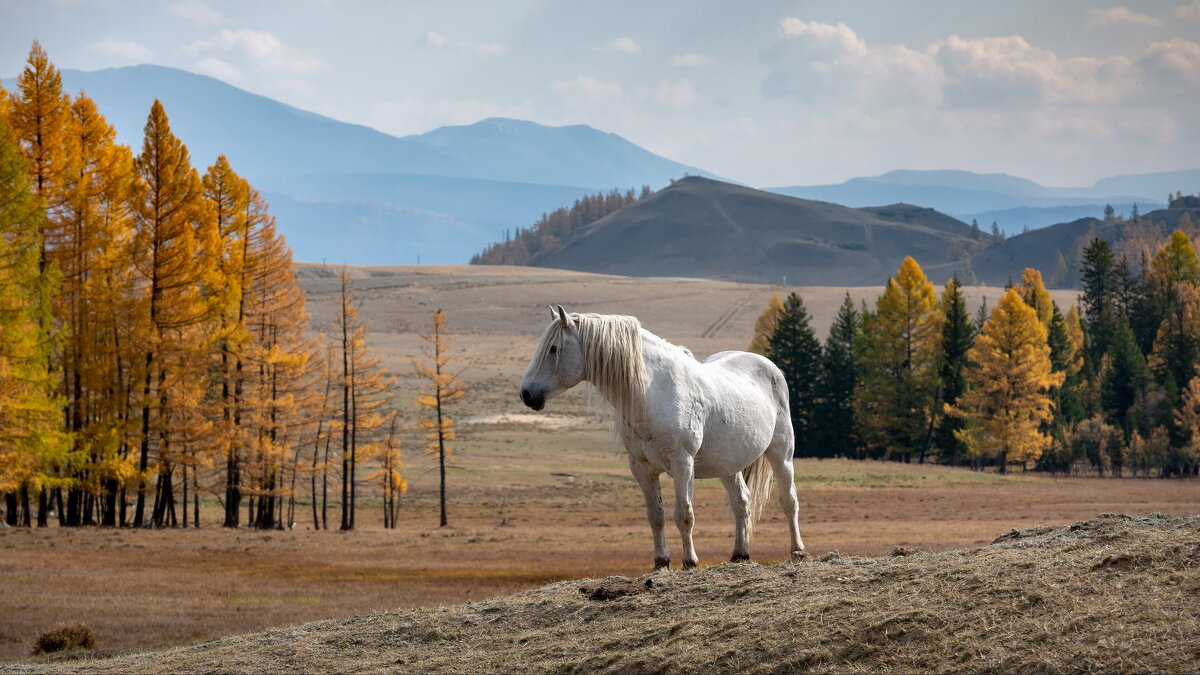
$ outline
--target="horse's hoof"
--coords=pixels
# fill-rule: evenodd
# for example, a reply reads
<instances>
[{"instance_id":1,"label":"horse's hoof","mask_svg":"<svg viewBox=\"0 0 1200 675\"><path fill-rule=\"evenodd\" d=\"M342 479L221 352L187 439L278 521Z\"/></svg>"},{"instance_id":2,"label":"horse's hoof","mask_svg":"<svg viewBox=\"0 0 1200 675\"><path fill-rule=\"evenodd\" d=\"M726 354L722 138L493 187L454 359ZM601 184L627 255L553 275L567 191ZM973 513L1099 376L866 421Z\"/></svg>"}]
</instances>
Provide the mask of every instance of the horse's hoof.
<instances>
[{"instance_id":1,"label":"horse's hoof","mask_svg":"<svg viewBox=\"0 0 1200 675\"><path fill-rule=\"evenodd\" d=\"M670 558L656 557L654 561L654 570L656 571L662 569L669 569L670 565Z\"/></svg>"},{"instance_id":2,"label":"horse's hoof","mask_svg":"<svg viewBox=\"0 0 1200 675\"><path fill-rule=\"evenodd\" d=\"M792 551L790 555L790 560L794 562L801 562L807 558L807 553L803 550L799 550L797 551Z\"/></svg>"},{"instance_id":3,"label":"horse's hoof","mask_svg":"<svg viewBox=\"0 0 1200 675\"><path fill-rule=\"evenodd\" d=\"M689 570L697 568L697 563L693 561L687 560L683 560L683 570Z\"/></svg>"},{"instance_id":4,"label":"horse's hoof","mask_svg":"<svg viewBox=\"0 0 1200 675\"><path fill-rule=\"evenodd\" d=\"M734 554L731 558L730 562L735 562L733 563L742 562L750 562L751 558L748 554Z\"/></svg>"}]
</instances>

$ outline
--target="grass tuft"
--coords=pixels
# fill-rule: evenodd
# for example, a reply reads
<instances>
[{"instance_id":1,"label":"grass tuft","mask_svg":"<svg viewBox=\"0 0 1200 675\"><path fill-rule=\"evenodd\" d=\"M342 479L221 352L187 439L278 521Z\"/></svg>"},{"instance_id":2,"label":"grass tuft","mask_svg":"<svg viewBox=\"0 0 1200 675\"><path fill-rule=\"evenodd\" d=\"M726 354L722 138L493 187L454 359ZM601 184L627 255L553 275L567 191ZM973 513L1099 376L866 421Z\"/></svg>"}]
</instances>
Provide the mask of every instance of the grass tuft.
<instances>
[{"instance_id":1,"label":"grass tuft","mask_svg":"<svg viewBox=\"0 0 1200 675\"><path fill-rule=\"evenodd\" d=\"M60 626L42 634L37 638L34 644L34 654L49 654L63 651L81 649L93 649L96 645L95 633L87 626L81 623L74 623Z\"/></svg>"}]
</instances>

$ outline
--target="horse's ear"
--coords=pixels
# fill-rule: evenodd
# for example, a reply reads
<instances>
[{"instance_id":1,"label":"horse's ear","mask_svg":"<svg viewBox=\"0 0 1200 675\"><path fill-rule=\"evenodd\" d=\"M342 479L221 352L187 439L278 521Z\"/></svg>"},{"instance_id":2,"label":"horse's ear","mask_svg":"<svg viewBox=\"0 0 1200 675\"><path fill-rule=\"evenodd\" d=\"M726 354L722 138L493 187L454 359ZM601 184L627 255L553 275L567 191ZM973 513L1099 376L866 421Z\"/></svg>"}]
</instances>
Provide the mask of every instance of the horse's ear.
<instances>
[{"instance_id":1,"label":"horse's ear","mask_svg":"<svg viewBox=\"0 0 1200 675\"><path fill-rule=\"evenodd\" d=\"M548 305L552 320L558 318L558 315L554 306L552 305Z\"/></svg>"},{"instance_id":2,"label":"horse's ear","mask_svg":"<svg viewBox=\"0 0 1200 675\"><path fill-rule=\"evenodd\" d=\"M574 329L574 323L567 314L561 305L557 305L556 308L559 318L564 326L569 329Z\"/></svg>"}]
</instances>

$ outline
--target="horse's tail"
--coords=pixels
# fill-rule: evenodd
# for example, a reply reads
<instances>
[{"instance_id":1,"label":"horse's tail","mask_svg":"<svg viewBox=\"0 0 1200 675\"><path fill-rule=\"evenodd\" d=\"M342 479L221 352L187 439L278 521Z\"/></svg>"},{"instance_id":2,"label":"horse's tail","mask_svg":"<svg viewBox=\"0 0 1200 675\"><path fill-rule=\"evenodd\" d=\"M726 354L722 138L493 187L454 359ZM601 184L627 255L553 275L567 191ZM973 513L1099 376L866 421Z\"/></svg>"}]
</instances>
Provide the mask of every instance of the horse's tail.
<instances>
[{"instance_id":1,"label":"horse's tail","mask_svg":"<svg viewBox=\"0 0 1200 675\"><path fill-rule=\"evenodd\" d=\"M748 527L759 520L771 494L772 468L765 453L757 458L750 466L743 471L743 476L750 493L750 517L748 523Z\"/></svg>"}]
</instances>

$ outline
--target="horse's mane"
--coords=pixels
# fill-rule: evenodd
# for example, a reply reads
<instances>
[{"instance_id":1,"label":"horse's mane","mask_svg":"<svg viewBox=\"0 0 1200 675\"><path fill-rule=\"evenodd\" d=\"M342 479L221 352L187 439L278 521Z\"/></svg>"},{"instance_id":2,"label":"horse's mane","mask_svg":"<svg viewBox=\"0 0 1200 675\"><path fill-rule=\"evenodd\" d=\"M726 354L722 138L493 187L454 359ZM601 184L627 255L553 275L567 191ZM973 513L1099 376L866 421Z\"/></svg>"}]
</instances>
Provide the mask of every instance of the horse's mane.
<instances>
[{"instance_id":1,"label":"horse's mane","mask_svg":"<svg viewBox=\"0 0 1200 675\"><path fill-rule=\"evenodd\" d=\"M642 353L641 325L637 318L629 316L589 314L573 314L584 363L583 379L591 383L612 405L618 418L618 425L638 419L643 411L647 375ZM541 359L547 358L549 345L558 343L564 327L560 319L556 319L551 325L542 344Z\"/></svg>"}]
</instances>

